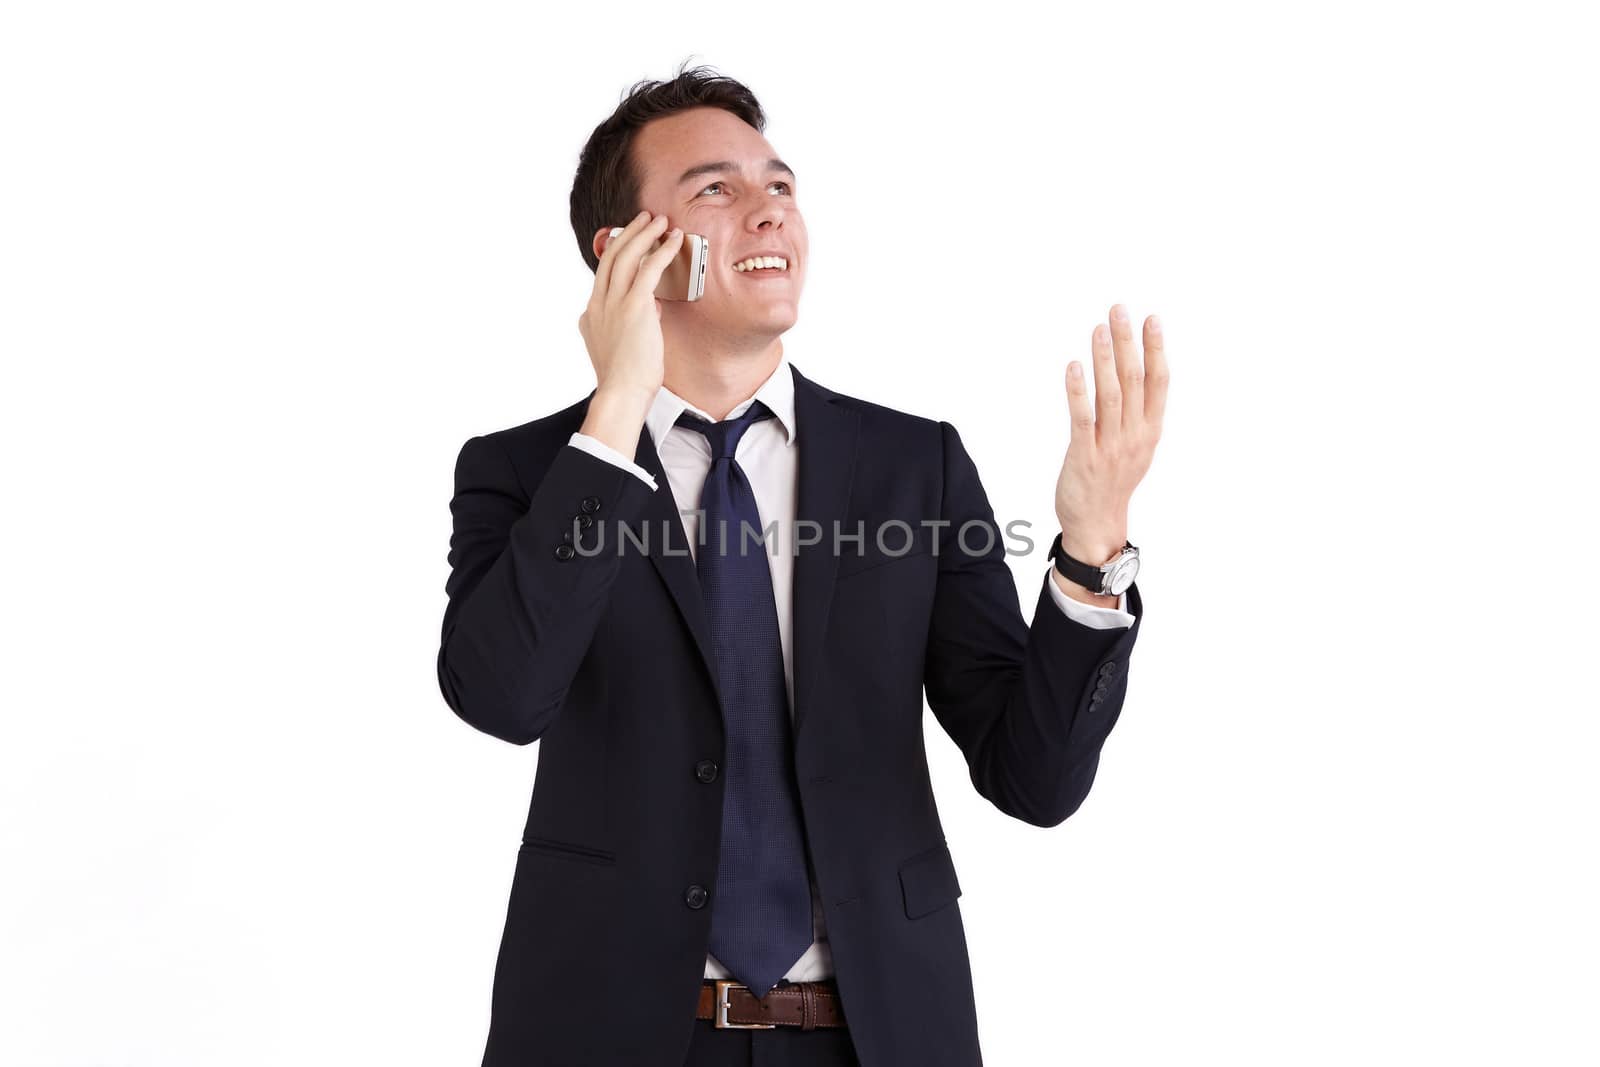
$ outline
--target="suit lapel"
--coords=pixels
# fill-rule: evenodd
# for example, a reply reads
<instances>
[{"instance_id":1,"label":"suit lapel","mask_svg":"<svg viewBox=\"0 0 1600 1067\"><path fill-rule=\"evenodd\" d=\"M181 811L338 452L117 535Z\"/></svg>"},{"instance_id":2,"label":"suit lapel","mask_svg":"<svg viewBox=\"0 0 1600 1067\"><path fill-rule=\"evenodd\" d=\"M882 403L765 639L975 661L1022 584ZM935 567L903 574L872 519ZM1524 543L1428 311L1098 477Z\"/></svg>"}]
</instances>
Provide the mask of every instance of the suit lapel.
<instances>
[{"instance_id":1,"label":"suit lapel","mask_svg":"<svg viewBox=\"0 0 1600 1067\"><path fill-rule=\"evenodd\" d=\"M812 709L813 682L820 667L823 639L838 563L834 545L835 531L844 525L856 459L859 413L836 403L836 395L805 378L791 362L795 388L798 459L796 520L817 524L799 528L804 537L819 537L815 544L800 546L795 560L792 606L795 729L797 734Z\"/></svg>"},{"instance_id":2,"label":"suit lapel","mask_svg":"<svg viewBox=\"0 0 1600 1067\"><path fill-rule=\"evenodd\" d=\"M795 390L798 460L796 508L797 524L810 520L798 532L817 541L797 547L792 590L792 629L796 732L808 715L838 563L833 533L844 525L856 459L859 413L836 403L837 395L807 379L790 363ZM640 533L648 535L646 554L659 573L695 641L708 677L717 689L714 654L695 567L670 484L647 429L641 428L634 461L652 474L658 486L645 505ZM786 533L783 548L794 549L799 540Z\"/></svg>"},{"instance_id":3,"label":"suit lapel","mask_svg":"<svg viewBox=\"0 0 1600 1067\"><path fill-rule=\"evenodd\" d=\"M648 536L647 555L667 587L694 639L709 679L720 697L712 643L694 562L672 490L647 428L641 428L634 461L649 471L659 487L650 496L643 513L643 532Z\"/></svg>"}]
</instances>

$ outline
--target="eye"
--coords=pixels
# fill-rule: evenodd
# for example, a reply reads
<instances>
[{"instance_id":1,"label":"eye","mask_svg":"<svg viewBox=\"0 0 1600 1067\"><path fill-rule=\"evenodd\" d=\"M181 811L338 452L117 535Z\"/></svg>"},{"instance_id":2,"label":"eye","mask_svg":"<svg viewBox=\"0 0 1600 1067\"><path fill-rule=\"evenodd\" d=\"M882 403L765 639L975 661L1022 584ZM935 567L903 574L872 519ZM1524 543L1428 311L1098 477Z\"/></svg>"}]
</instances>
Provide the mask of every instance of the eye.
<instances>
[{"instance_id":1,"label":"eye","mask_svg":"<svg viewBox=\"0 0 1600 1067\"><path fill-rule=\"evenodd\" d=\"M774 185L781 186L784 190L784 195L792 195L792 188L787 182L777 181L769 183L769 187ZM703 194L708 190L715 187L725 185L725 182L719 181L710 184L702 189L699 193Z\"/></svg>"}]
</instances>

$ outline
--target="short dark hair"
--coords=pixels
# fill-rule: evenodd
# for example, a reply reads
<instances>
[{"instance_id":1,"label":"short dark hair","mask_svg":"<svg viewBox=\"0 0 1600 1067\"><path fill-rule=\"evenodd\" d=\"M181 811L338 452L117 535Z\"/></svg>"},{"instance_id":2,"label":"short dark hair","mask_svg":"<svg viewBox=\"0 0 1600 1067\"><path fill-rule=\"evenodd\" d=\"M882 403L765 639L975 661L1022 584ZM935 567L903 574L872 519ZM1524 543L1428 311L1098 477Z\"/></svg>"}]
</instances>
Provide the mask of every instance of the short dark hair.
<instances>
[{"instance_id":1,"label":"short dark hair","mask_svg":"<svg viewBox=\"0 0 1600 1067\"><path fill-rule=\"evenodd\" d=\"M682 64L671 81L639 81L628 90L614 112L594 129L580 155L570 198L570 219L582 256L593 272L599 263L592 249L594 235L599 228L624 224L639 213L640 174L631 157L631 145L639 129L652 120L695 107L715 107L728 111L762 133L767 119L755 96L746 85L701 66L687 69Z\"/></svg>"}]
</instances>

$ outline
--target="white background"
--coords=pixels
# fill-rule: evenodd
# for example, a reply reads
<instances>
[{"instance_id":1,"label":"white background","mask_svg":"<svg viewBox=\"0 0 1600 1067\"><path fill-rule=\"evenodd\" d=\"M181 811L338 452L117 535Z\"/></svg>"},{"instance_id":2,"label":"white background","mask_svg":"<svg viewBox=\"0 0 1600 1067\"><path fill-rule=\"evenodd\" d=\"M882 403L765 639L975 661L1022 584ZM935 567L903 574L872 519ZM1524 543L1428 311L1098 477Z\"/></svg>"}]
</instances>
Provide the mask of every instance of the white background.
<instances>
[{"instance_id":1,"label":"white background","mask_svg":"<svg viewBox=\"0 0 1600 1067\"><path fill-rule=\"evenodd\" d=\"M1051 831L1007 819L975 794L956 746L926 718L937 796L959 873L987 1064L1593 1064L1597 958L1594 442L1596 231L1592 40L1550 5L1104 5L1099 10L722 4L584 7L321 3L7 6L0 20L0 430L5 479L4 715L0 728L0 1062L10 1065L468 1064L481 1058L496 948L537 752L477 734L444 705L435 681L454 457L464 439L564 408L594 384L576 322L592 283L566 219L576 152L630 84L694 60L749 83L769 112L768 139L798 172L813 251L800 323L784 340L792 362L823 385L957 425L998 512L1044 529L1036 555L1013 559L1025 612L1037 594L1067 425L1062 372L1115 301L1165 320L1174 375L1166 434L1131 514L1146 607L1126 706L1084 808Z\"/></svg>"}]
</instances>

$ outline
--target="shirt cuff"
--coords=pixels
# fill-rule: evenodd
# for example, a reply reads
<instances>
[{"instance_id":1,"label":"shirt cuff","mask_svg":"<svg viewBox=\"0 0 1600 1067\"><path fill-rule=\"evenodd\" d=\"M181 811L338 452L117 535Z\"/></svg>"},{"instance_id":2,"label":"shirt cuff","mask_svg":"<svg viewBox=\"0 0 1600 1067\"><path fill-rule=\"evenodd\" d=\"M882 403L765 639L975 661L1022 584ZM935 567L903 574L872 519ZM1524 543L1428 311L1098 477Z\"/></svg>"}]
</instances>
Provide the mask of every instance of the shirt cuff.
<instances>
[{"instance_id":1,"label":"shirt cuff","mask_svg":"<svg viewBox=\"0 0 1600 1067\"><path fill-rule=\"evenodd\" d=\"M1053 598L1061 611L1074 621L1094 629L1113 629L1130 627L1135 620L1133 615L1126 610L1127 602L1126 592L1119 595L1117 607L1113 608L1084 603L1069 596L1061 590L1051 574L1047 572L1046 583ZM1052 564L1048 570L1055 570Z\"/></svg>"},{"instance_id":2,"label":"shirt cuff","mask_svg":"<svg viewBox=\"0 0 1600 1067\"><path fill-rule=\"evenodd\" d=\"M645 482L653 492L659 486L650 473L598 439L575 431L570 437L569 444L597 458L629 471Z\"/></svg>"}]
</instances>

